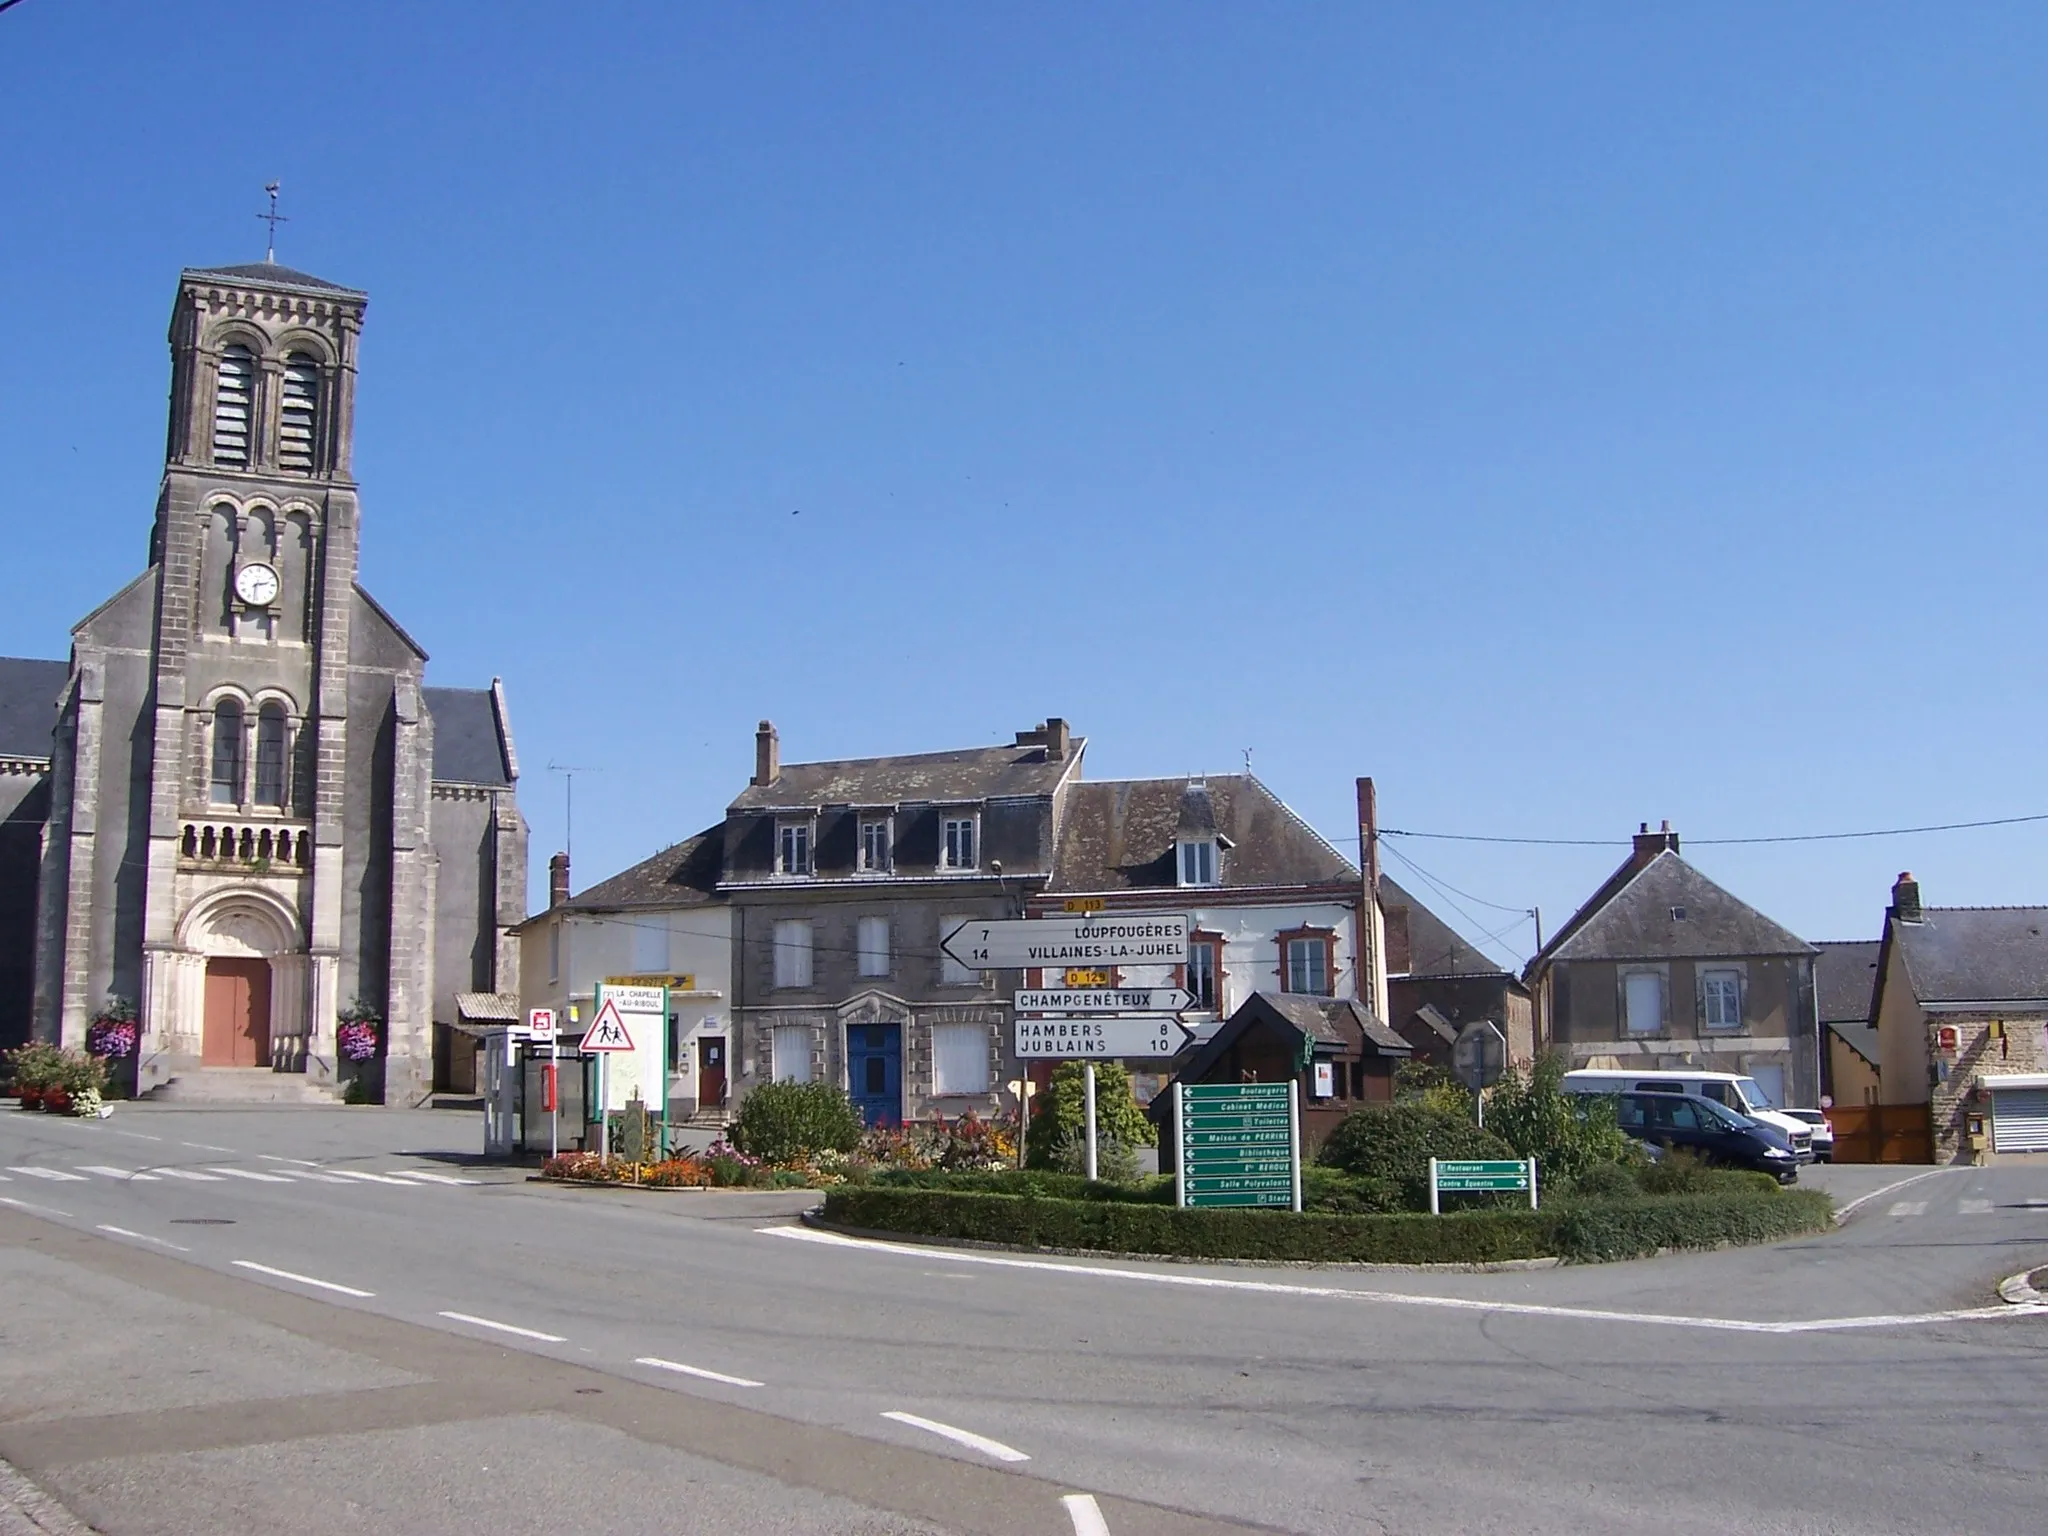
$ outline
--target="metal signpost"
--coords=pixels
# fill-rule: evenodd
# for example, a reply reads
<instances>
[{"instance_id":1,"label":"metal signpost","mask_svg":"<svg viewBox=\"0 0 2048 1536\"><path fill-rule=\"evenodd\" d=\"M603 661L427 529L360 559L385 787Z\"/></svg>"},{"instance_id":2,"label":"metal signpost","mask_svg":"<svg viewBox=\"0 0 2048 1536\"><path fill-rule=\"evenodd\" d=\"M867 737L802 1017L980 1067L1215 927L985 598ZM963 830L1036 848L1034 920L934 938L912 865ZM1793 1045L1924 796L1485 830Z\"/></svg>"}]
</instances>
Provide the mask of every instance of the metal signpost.
<instances>
[{"instance_id":1,"label":"metal signpost","mask_svg":"<svg viewBox=\"0 0 2048 1536\"><path fill-rule=\"evenodd\" d=\"M1441 1160L1431 1157L1429 1166L1430 1214L1440 1215L1439 1192L1526 1192L1532 1211L1538 1204L1536 1160Z\"/></svg>"},{"instance_id":2,"label":"metal signpost","mask_svg":"<svg viewBox=\"0 0 2048 1536\"><path fill-rule=\"evenodd\" d=\"M606 997L579 1045L580 1053L598 1055L598 1079L599 1153L601 1157L609 1157L609 1111L608 1098L610 1057L616 1053L634 1051L635 1047L616 1001Z\"/></svg>"},{"instance_id":3,"label":"metal signpost","mask_svg":"<svg viewBox=\"0 0 2048 1536\"><path fill-rule=\"evenodd\" d=\"M1091 914L1016 920L967 920L942 936L942 951L959 964L973 970L987 970L1084 966L1181 965L1187 962L1189 922L1186 914Z\"/></svg>"},{"instance_id":4,"label":"metal signpost","mask_svg":"<svg viewBox=\"0 0 2048 1536\"><path fill-rule=\"evenodd\" d=\"M1265 1206L1301 1210L1298 1083L1291 1081L1271 1084L1175 1085L1176 1203L1182 1206Z\"/></svg>"},{"instance_id":5,"label":"metal signpost","mask_svg":"<svg viewBox=\"0 0 2048 1536\"><path fill-rule=\"evenodd\" d=\"M1505 1074L1507 1062L1507 1043L1500 1029L1491 1021L1482 1019L1466 1024L1453 1045L1452 1062L1454 1074L1474 1094L1476 1121L1483 1126L1483 1089L1493 1085Z\"/></svg>"},{"instance_id":6,"label":"metal signpost","mask_svg":"<svg viewBox=\"0 0 2048 1536\"><path fill-rule=\"evenodd\" d=\"M1020 1058L1040 1057L1117 1059L1130 1058L1162 1058L1175 1056L1193 1036L1193 1030L1170 1015L1094 1015L1088 1016L1020 1017L1014 1021L1015 1051Z\"/></svg>"}]
</instances>

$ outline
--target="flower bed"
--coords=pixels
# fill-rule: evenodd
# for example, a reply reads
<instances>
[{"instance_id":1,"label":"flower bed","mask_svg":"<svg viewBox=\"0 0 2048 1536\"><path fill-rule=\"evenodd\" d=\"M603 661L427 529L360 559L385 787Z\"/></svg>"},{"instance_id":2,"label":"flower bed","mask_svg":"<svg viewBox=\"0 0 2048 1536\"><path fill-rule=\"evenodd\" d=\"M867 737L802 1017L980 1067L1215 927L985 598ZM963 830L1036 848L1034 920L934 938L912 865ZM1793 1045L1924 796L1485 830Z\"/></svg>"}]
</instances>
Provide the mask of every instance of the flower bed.
<instances>
[{"instance_id":1,"label":"flower bed","mask_svg":"<svg viewBox=\"0 0 2048 1536\"><path fill-rule=\"evenodd\" d=\"M707 1188L713 1183L709 1169L701 1160L686 1156L649 1163L632 1163L617 1157L606 1158L591 1152L569 1152L550 1158L542 1165L541 1178L568 1182L651 1188Z\"/></svg>"}]
</instances>

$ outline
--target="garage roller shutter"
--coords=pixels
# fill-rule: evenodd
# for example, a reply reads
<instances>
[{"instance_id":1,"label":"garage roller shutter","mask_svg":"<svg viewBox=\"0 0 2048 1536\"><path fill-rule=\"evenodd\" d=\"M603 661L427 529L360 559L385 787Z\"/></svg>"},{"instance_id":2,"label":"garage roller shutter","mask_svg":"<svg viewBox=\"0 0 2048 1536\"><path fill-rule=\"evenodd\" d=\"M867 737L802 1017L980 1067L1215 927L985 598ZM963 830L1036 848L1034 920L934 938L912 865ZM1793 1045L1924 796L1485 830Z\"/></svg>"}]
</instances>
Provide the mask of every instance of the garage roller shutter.
<instances>
[{"instance_id":1,"label":"garage roller shutter","mask_svg":"<svg viewBox=\"0 0 2048 1536\"><path fill-rule=\"evenodd\" d=\"M2048 1088L1994 1090L1992 1097L1994 1150L2000 1152L2048 1151Z\"/></svg>"}]
</instances>

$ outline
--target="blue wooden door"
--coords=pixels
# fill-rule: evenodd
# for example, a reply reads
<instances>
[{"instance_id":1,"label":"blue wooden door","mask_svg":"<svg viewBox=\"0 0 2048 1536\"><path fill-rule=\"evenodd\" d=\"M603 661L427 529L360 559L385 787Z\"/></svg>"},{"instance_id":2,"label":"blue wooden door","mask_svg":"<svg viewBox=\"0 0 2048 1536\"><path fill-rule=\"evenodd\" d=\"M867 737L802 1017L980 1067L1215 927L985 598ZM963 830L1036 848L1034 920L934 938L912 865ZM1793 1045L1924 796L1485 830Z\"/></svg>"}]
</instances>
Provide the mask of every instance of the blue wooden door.
<instances>
[{"instance_id":1,"label":"blue wooden door","mask_svg":"<svg viewBox=\"0 0 2048 1536\"><path fill-rule=\"evenodd\" d=\"M850 1027L848 1037L849 1091L866 1124L873 1126L895 1125L901 1122L901 1079L902 1057L901 1028L898 1024L871 1024Z\"/></svg>"}]
</instances>

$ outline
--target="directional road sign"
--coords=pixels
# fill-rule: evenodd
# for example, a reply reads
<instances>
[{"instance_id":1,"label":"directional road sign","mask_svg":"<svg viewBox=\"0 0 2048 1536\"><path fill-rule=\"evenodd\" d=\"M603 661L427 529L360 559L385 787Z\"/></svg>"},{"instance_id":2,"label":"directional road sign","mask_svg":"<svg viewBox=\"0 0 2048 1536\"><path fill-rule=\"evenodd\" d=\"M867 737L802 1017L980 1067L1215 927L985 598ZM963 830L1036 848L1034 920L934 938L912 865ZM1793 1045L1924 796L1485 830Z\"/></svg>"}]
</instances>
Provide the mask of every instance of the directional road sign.
<instances>
[{"instance_id":1,"label":"directional road sign","mask_svg":"<svg viewBox=\"0 0 2048 1536\"><path fill-rule=\"evenodd\" d=\"M1094 988L1017 991L1014 1006L1022 1012L1065 1013L1170 1013L1193 1007L1193 996L1184 989L1173 987L1145 988Z\"/></svg>"},{"instance_id":2,"label":"directional road sign","mask_svg":"<svg viewBox=\"0 0 2048 1536\"><path fill-rule=\"evenodd\" d=\"M632 1052L635 1047L624 1023L618 1004L612 998L607 997L580 1043L579 1050L586 1053L599 1052Z\"/></svg>"},{"instance_id":3,"label":"directional road sign","mask_svg":"<svg viewBox=\"0 0 2048 1536\"><path fill-rule=\"evenodd\" d=\"M1531 1208L1537 1208L1536 1160L1442 1160L1431 1158L1429 1165L1431 1214L1439 1214L1439 1192L1518 1192L1527 1194Z\"/></svg>"},{"instance_id":4,"label":"directional road sign","mask_svg":"<svg viewBox=\"0 0 2048 1536\"><path fill-rule=\"evenodd\" d=\"M1020 1057L1159 1058L1175 1056L1193 1037L1194 1031L1169 1015L1022 1016L1015 1021L1016 1054Z\"/></svg>"},{"instance_id":5,"label":"directional road sign","mask_svg":"<svg viewBox=\"0 0 2048 1536\"><path fill-rule=\"evenodd\" d=\"M1507 1058L1506 1040L1499 1027L1489 1020L1480 1019L1467 1024L1460 1032L1453 1046L1452 1057L1454 1073L1464 1085L1475 1093L1496 1083L1505 1073Z\"/></svg>"},{"instance_id":6,"label":"directional road sign","mask_svg":"<svg viewBox=\"0 0 2048 1536\"><path fill-rule=\"evenodd\" d=\"M1027 920L968 920L943 935L942 951L961 965L977 970L1080 966L1174 965L1187 963L1189 921L1185 914L1093 914L1063 915Z\"/></svg>"},{"instance_id":7,"label":"directional road sign","mask_svg":"<svg viewBox=\"0 0 2048 1536\"><path fill-rule=\"evenodd\" d=\"M1297 1117L1294 1083L1264 1084L1178 1085L1176 1124L1180 1203L1197 1206L1298 1206Z\"/></svg>"}]
</instances>

